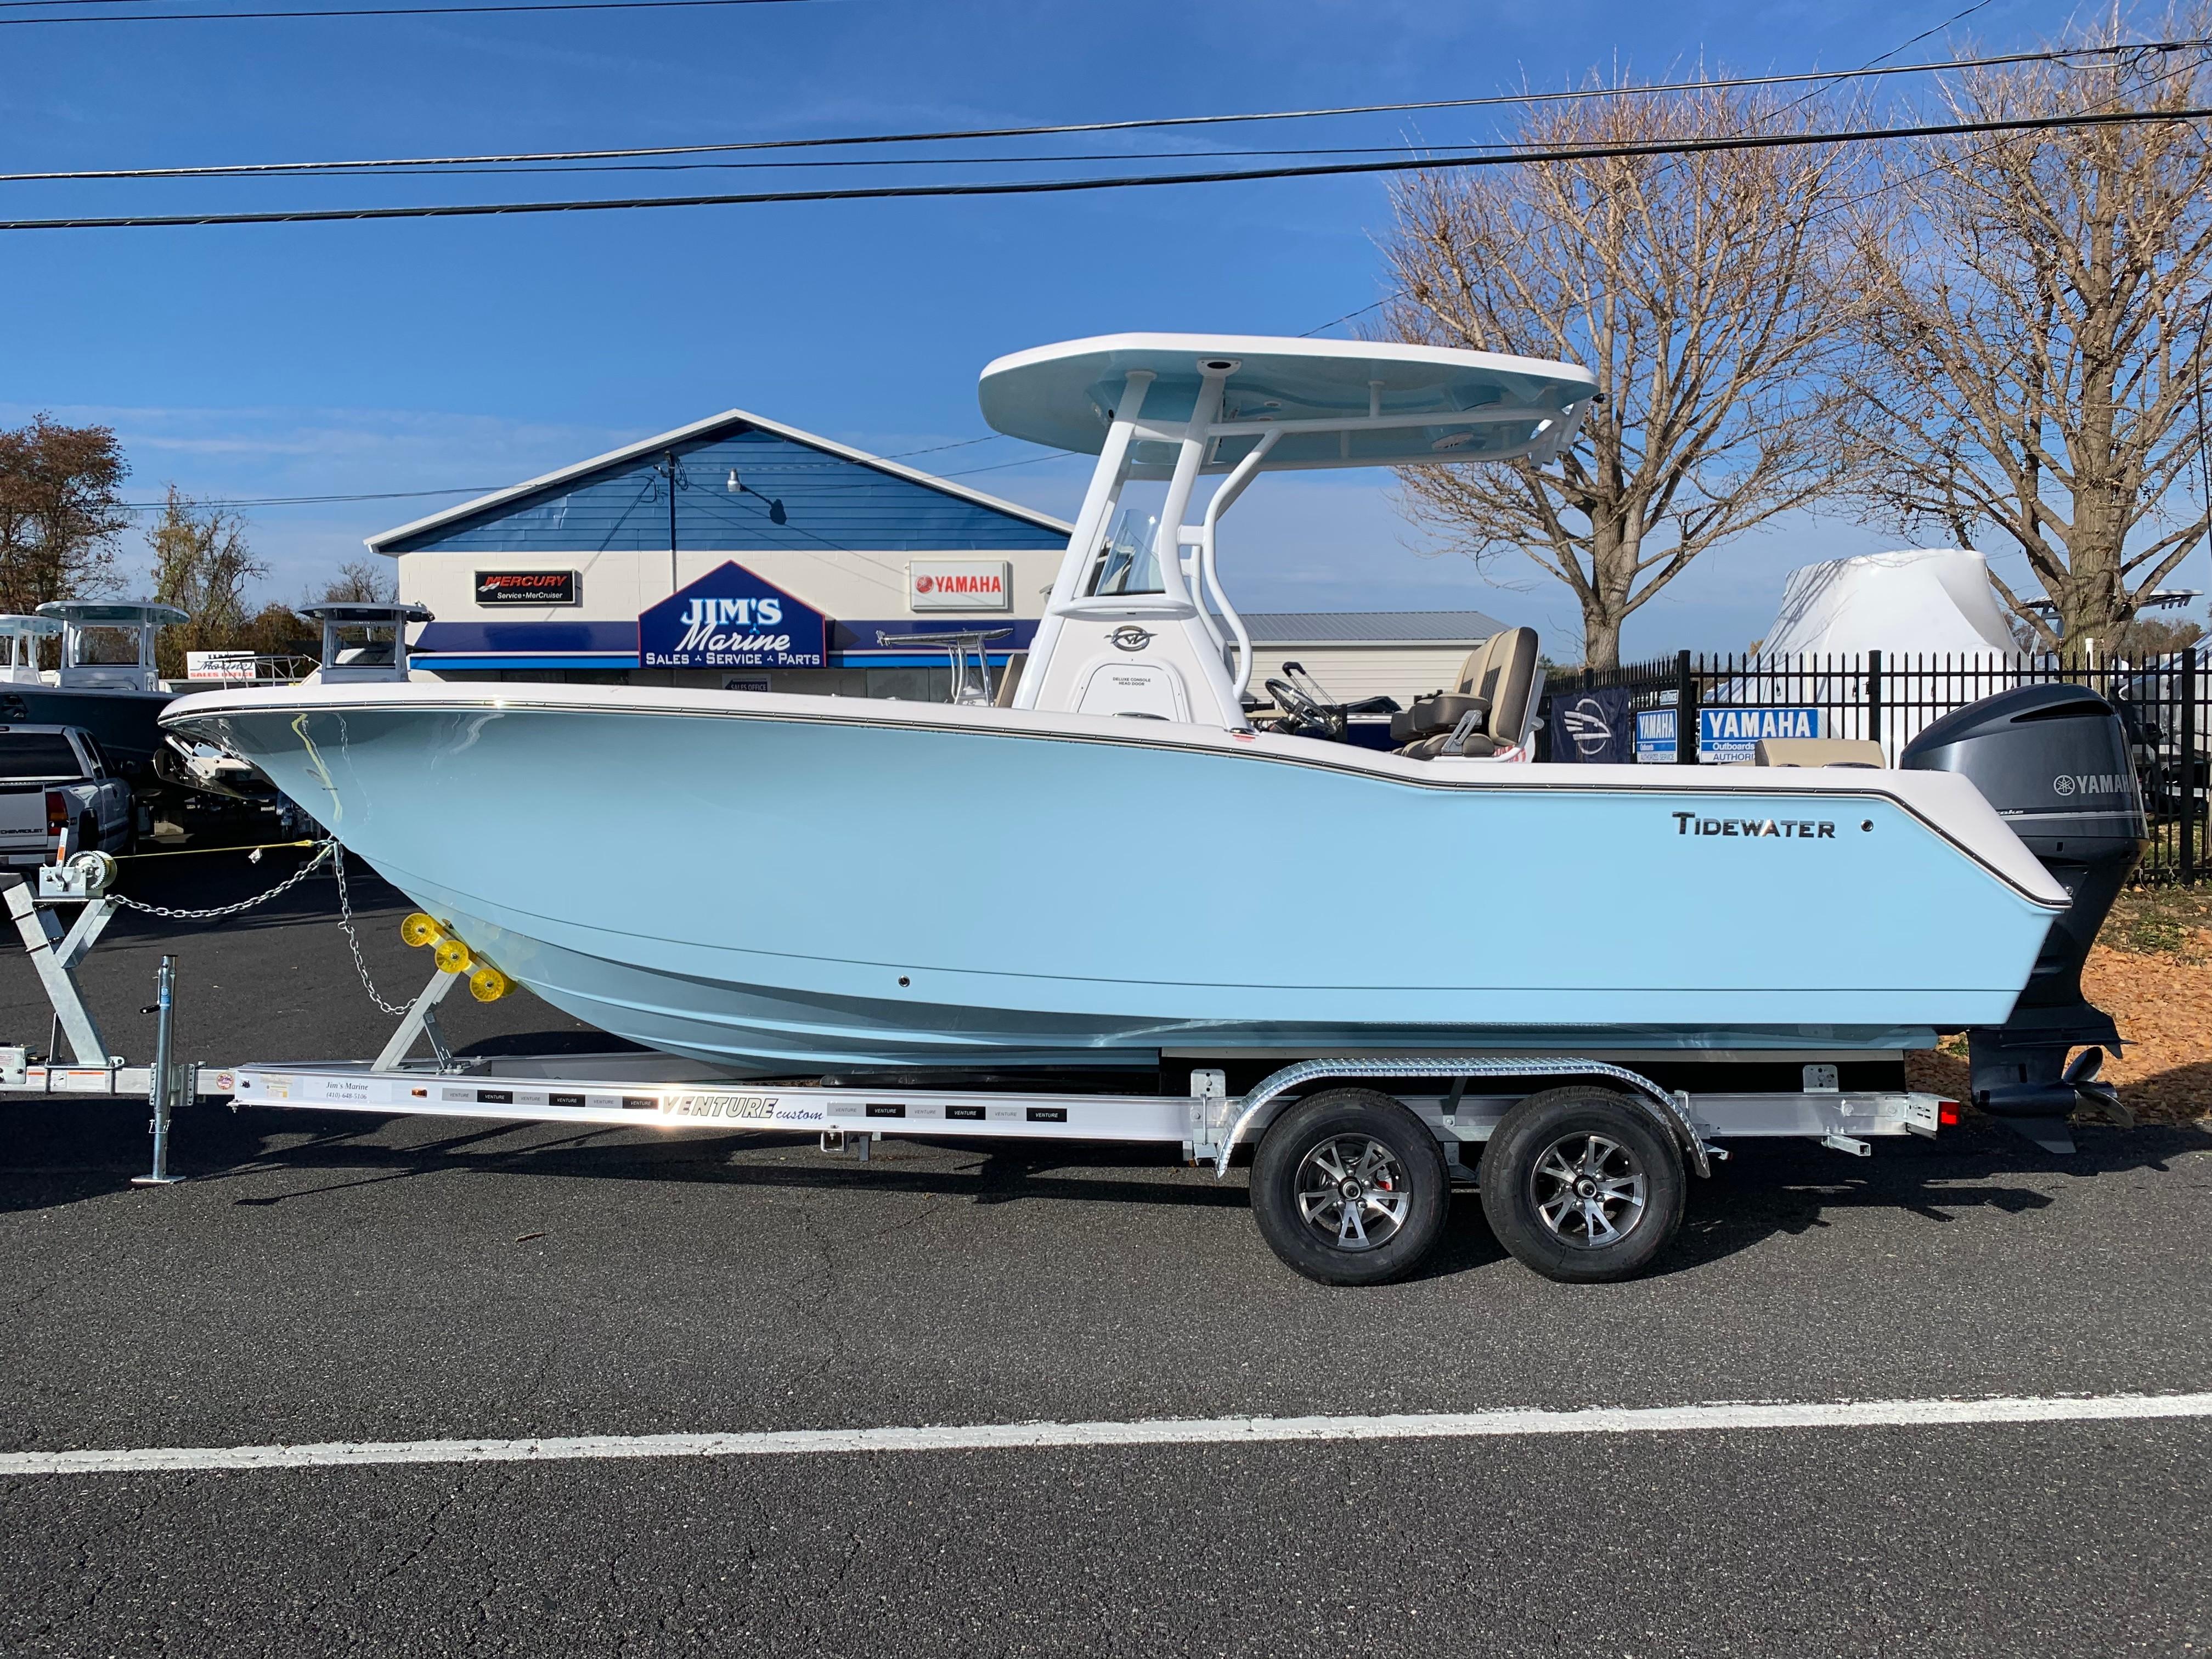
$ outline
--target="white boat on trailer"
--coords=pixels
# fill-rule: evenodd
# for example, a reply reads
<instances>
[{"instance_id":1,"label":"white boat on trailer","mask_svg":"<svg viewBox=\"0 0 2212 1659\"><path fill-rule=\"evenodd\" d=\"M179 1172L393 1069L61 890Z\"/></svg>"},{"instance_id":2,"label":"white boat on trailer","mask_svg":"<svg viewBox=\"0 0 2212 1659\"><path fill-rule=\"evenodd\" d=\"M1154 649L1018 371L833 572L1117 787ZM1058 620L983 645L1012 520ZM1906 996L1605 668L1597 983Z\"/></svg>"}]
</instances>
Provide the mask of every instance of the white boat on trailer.
<instances>
[{"instance_id":1,"label":"white boat on trailer","mask_svg":"<svg viewBox=\"0 0 2212 1659\"><path fill-rule=\"evenodd\" d=\"M1215 565L1220 516L1263 470L1547 459L1570 439L1595 387L1573 365L1356 343L1131 335L1024 352L986 370L982 403L1000 429L1100 456L1049 605L1009 706L880 704L776 694L414 683L326 684L182 701L167 723L247 758L425 909L410 926L443 966L375 1062L242 1066L191 1082L256 1105L575 1123L807 1132L850 1151L885 1134L1103 1139L1170 1145L1221 1171L1251 1146L1253 1207L1268 1243L1297 1270L1331 1283L1373 1283L1410 1273L1437 1241L1454 1181L1477 1180L1492 1226L1516 1257L1559 1279L1619 1279L1647 1265L1679 1224L1686 1187L1734 1138L1807 1135L1852 1152L1876 1136L1936 1131L1946 1103L1905 1086L1904 1058L1947 1030L1974 1031L1976 1099L2057 1139L2075 1102L2113 1106L2090 1058L2063 1063L2103 1018L2079 1000L2078 958L2142 833L2131 793L2060 860L2032 853L1984 790L2045 763L2108 780L2129 770L2111 709L2076 689L1989 710L1893 771L1816 753L1752 769L1554 767L1528 763L1538 696L1533 635L1501 635L1407 716L1395 755L1253 727L1242 706L1253 653ZM481 995L514 981L648 1052L535 1059L455 1054L434 1010L466 973ZM907 857L981 860L1050 913L1019 934L918 910L897 887L886 833ZM1310 947L1273 945L1287 890L1226 867L1216 843L1224 824L1261 825L1290 872L1338 870L1346 842L1376 848L1403 872L1402 896L1324 879L1295 888ZM675 778L719 837L719 868L578 882L578 862L633 869L634 804ZM1127 485L1151 477L1167 487L1149 549L1108 533ZM156 1124L187 1085L155 1066ZM842 921L829 949L807 936L827 906ZM21 1056L21 1087L64 1080ZM1225 474L1194 525L1194 485Z\"/></svg>"},{"instance_id":2,"label":"white boat on trailer","mask_svg":"<svg viewBox=\"0 0 2212 1659\"><path fill-rule=\"evenodd\" d=\"M702 688L394 682L206 695L175 705L166 724L246 758L424 910L544 1000L591 1026L744 1076L1158 1066L1236 1054L1288 1060L1346 1050L1547 1052L1568 1044L1685 1050L1927 1046L1936 1028L2002 1023L2067 896L1966 779L1935 772L1529 765L1539 696L1534 633L1510 629L1469 665L1468 684L1415 705L1395 754L1254 727L1241 701L1256 665L1215 557L1222 518L1264 471L1545 460L1571 438L1595 389L1578 367L1449 349L1342 342L1144 335L1076 342L1002 359L983 373L981 406L1000 429L1099 457L1011 707L923 704ZM911 868L969 869L1037 902L1036 925L913 899ZM693 850L646 879L573 880L575 869L632 866L641 804L681 800ZM1149 479L1164 487L1148 548L1109 533L1126 495ZM1263 853L1231 852L1231 825Z\"/></svg>"}]
</instances>

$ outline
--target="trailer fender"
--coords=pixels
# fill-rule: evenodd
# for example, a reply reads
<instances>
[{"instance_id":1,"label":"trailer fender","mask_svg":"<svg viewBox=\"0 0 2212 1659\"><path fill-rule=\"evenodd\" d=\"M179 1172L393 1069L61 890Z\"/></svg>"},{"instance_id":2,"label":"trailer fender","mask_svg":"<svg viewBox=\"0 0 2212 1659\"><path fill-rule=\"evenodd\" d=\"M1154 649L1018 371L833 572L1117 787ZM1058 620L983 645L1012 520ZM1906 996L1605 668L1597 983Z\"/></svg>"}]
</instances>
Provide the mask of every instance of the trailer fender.
<instances>
[{"instance_id":1,"label":"trailer fender","mask_svg":"<svg viewBox=\"0 0 2212 1659\"><path fill-rule=\"evenodd\" d=\"M1225 1176L1234 1149L1246 1135L1263 1129L1289 1103L1290 1097L1310 1083L1327 1079L1376 1079L1415 1078L1601 1078L1627 1085L1629 1097L1645 1109L1698 1176L1709 1178L1714 1152L1692 1127L1685 1102L1635 1071L1607 1063L1571 1057L1322 1057L1296 1062L1269 1075L1242 1099L1237 1115L1214 1146L1216 1176Z\"/></svg>"}]
</instances>

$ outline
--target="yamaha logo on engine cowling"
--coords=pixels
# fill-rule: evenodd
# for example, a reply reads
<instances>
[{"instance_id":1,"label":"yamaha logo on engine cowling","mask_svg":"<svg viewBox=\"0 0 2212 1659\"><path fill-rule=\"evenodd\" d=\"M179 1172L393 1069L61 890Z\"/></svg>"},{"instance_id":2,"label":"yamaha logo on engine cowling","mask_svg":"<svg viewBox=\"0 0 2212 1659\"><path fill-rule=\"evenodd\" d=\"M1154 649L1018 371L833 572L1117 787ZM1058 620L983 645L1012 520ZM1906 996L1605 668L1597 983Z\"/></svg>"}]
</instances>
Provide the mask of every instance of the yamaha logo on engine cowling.
<instances>
[{"instance_id":1,"label":"yamaha logo on engine cowling","mask_svg":"<svg viewBox=\"0 0 2212 1659\"><path fill-rule=\"evenodd\" d=\"M2128 790L2130 781L2127 774L2094 774L2091 775L2058 775L2051 781L2055 793L2060 797L2124 794Z\"/></svg>"}]
</instances>

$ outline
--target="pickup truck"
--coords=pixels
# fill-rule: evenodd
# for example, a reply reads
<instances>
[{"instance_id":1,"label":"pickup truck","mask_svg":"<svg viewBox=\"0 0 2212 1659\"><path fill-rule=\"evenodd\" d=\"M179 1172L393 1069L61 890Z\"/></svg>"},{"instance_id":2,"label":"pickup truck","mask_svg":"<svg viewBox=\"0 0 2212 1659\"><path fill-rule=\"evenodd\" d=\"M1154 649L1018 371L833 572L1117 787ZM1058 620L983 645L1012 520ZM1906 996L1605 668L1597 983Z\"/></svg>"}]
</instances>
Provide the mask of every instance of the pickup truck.
<instances>
[{"instance_id":1,"label":"pickup truck","mask_svg":"<svg viewBox=\"0 0 2212 1659\"><path fill-rule=\"evenodd\" d=\"M87 850L127 852L134 838L136 810L128 782L113 775L92 735L80 728L58 725L0 725L0 867L23 868L53 862L64 834L69 854Z\"/></svg>"}]
</instances>

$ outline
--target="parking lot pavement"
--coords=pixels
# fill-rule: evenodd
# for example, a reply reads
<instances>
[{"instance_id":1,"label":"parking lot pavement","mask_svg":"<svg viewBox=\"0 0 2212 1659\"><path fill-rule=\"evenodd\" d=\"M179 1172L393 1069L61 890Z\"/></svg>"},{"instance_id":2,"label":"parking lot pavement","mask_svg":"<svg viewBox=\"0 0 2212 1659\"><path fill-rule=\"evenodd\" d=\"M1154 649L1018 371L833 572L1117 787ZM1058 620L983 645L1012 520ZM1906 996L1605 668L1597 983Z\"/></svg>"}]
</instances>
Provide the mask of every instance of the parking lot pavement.
<instances>
[{"instance_id":1,"label":"parking lot pavement","mask_svg":"<svg viewBox=\"0 0 2212 1659\"><path fill-rule=\"evenodd\" d=\"M1880 1146L1869 1160L1800 1146L1750 1146L1696 1191L1684 1234L1653 1277L1620 1286L1553 1285L1502 1255L1467 1197L1431 1272L1379 1291L1330 1291L1291 1276L1260 1243L1240 1187L1130 1149L887 1144L864 1166L778 1137L559 1129L199 1109L179 1122L176 1188L131 1188L146 1153L143 1104L45 1101L0 1107L0 1449L180 1447L951 1424L2203 1389L2211 1371L2212 1137L2191 1129L2087 1130L2070 1162L1988 1129ZM2212 1642L2204 1573L2212 1422L2193 1420L1633 1435L44 1476L0 1481L0 1653L726 1651L742 1640L781 1653L1284 1652L2179 1653ZM143 1057L151 1023L135 1014L163 947L180 955L185 1051L212 1060L369 1054L389 1027L362 994L319 876L270 921L179 935L141 925L98 949L83 977L118 1047ZM413 991L428 964L396 942L397 896L362 883L364 950L387 998ZM520 996L455 1017L457 1040L572 1025ZM23 1033L40 1004L20 963L0 979L0 1039ZM232 872L241 895L283 870Z\"/></svg>"}]
</instances>

